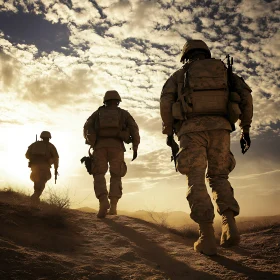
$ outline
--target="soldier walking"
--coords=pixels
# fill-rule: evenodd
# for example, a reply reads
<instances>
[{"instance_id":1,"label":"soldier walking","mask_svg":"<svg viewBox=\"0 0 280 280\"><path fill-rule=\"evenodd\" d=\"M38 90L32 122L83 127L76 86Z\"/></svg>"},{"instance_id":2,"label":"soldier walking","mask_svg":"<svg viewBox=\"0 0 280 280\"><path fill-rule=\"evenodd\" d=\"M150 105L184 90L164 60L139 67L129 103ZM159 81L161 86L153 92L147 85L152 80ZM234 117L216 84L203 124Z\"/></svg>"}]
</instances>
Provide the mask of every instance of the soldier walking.
<instances>
[{"instance_id":1,"label":"soldier walking","mask_svg":"<svg viewBox=\"0 0 280 280\"><path fill-rule=\"evenodd\" d=\"M241 136L240 140L241 148L243 154L249 149L251 142L249 134L253 113L251 90L242 78L235 74L229 72L230 64L227 68L221 60L212 58L208 46L202 40L188 40L184 46L181 55L181 62L185 65L170 76L163 87L160 100L160 110L163 123L163 134L167 134L167 145L171 146L174 142L173 133L177 135L180 142L180 149L177 155L177 168L180 173L187 176L188 182L187 198L191 211L190 216L199 226L199 238L194 244L194 250L209 255L215 255L217 251L213 227L214 209L205 184L205 173L207 168L206 177L212 190L213 198L217 205L217 211L222 217L222 232L220 246L229 247L239 244L240 238L234 217L239 214L239 206L234 196L233 189L228 180L228 175L234 168L236 163L233 155L230 150L230 134L234 128L234 123L240 119Z\"/></svg>"},{"instance_id":2,"label":"soldier walking","mask_svg":"<svg viewBox=\"0 0 280 280\"><path fill-rule=\"evenodd\" d=\"M107 214L116 215L117 213L117 205L118 201L122 196L122 183L121 178L125 176L127 171L127 167L124 158L125 147L124 143L132 143L133 153L133 157L132 161L137 158L137 154L138 146L140 142L139 129L137 124L129 112L123 109L119 108L119 103L121 102L121 98L118 92L114 90L110 90L105 93L103 101L104 105L98 108L87 120L84 126L84 136L86 140L86 144L89 144L94 150L91 163L91 173L94 179L94 188L96 197L99 199L99 211L97 215L98 218L104 218ZM109 164L110 180L110 185L109 194L107 189L105 175L108 170L108 166Z\"/></svg>"},{"instance_id":3,"label":"soldier walking","mask_svg":"<svg viewBox=\"0 0 280 280\"><path fill-rule=\"evenodd\" d=\"M45 188L46 182L51 179L51 174L50 169L53 163L55 171L55 176L57 176L58 172L59 156L56 148L53 144L49 142L51 138L51 135L49 131L43 131L40 136L43 141L37 141L33 143L29 146L25 156L29 161L29 166L31 169L31 173L30 178L34 183L34 192L31 198L31 206L37 206L40 202L40 197L42 193Z\"/></svg>"}]
</instances>

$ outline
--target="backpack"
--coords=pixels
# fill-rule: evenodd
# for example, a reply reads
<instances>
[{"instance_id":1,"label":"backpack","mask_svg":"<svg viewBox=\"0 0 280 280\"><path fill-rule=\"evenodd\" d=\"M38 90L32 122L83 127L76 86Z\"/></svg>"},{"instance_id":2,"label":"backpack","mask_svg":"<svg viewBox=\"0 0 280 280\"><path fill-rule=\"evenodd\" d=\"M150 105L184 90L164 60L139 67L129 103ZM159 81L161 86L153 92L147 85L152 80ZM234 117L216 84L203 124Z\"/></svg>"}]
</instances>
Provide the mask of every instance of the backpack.
<instances>
[{"instance_id":1,"label":"backpack","mask_svg":"<svg viewBox=\"0 0 280 280\"><path fill-rule=\"evenodd\" d=\"M99 129L117 128L118 130L120 127L120 112L119 108L107 110L101 107L98 111L98 125Z\"/></svg>"},{"instance_id":2,"label":"backpack","mask_svg":"<svg viewBox=\"0 0 280 280\"><path fill-rule=\"evenodd\" d=\"M222 61L218 59L204 59L202 60L196 60L187 65L185 74L184 75L184 82L178 93L178 101L173 104L174 117L181 120L192 116L201 115L221 115L226 116L228 112L227 108L229 97L229 93L227 75L227 69Z\"/></svg>"},{"instance_id":3,"label":"backpack","mask_svg":"<svg viewBox=\"0 0 280 280\"><path fill-rule=\"evenodd\" d=\"M48 144L42 141L35 141L31 146L30 152L31 156L42 157L47 157L49 154Z\"/></svg>"},{"instance_id":4,"label":"backpack","mask_svg":"<svg viewBox=\"0 0 280 280\"><path fill-rule=\"evenodd\" d=\"M103 106L98 109L97 119L96 117L95 124L95 130L98 138L99 137L107 137L118 138L119 133L122 129L122 124L123 120L122 116L121 111L119 108L113 109L105 109Z\"/></svg>"}]
</instances>

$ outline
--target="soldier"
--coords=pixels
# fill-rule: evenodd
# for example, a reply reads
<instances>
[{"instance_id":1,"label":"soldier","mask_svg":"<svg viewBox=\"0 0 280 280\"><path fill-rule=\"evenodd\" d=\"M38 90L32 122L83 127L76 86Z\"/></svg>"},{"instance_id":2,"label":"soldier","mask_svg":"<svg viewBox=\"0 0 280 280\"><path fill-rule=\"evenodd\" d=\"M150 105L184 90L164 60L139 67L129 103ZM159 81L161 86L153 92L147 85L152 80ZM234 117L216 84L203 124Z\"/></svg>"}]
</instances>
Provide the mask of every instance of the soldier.
<instances>
[{"instance_id":1,"label":"soldier","mask_svg":"<svg viewBox=\"0 0 280 280\"><path fill-rule=\"evenodd\" d=\"M251 143L249 134L253 113L251 90L242 78L232 72L231 75L221 60L211 58L211 53L207 45L202 40L188 40L184 46L181 55L181 62L185 65L169 77L163 87L160 100L160 108L163 125L163 134L167 134L167 145L171 146L174 144L173 133L177 135L180 142L180 149L177 154L176 165L179 172L187 176L188 180L188 187L187 198L191 211L190 216L199 226L199 238L194 244L194 250L209 255L215 255L217 251L213 227L214 209L205 184L205 172L207 167L206 177L212 190L213 198L217 205L217 211L222 217L222 232L220 246L228 247L239 244L240 238L234 217L239 214L239 206L234 197L233 189L228 180L228 175L234 168L236 163L233 155L230 150L230 134L234 127L235 122L240 119L241 136L240 140L241 148L243 155L249 148Z\"/></svg>"},{"instance_id":2,"label":"soldier","mask_svg":"<svg viewBox=\"0 0 280 280\"><path fill-rule=\"evenodd\" d=\"M31 198L31 206L37 206L40 202L40 197L45 187L46 182L51 179L51 174L50 169L52 164L54 164L55 172L55 178L58 174L58 170L59 156L56 148L53 144L49 142L51 138L51 134L47 131L43 131L40 135L41 141L37 141L33 143L29 146L25 156L29 161L29 166L31 169L31 173L30 178L34 183L34 192Z\"/></svg>"},{"instance_id":3,"label":"soldier","mask_svg":"<svg viewBox=\"0 0 280 280\"><path fill-rule=\"evenodd\" d=\"M118 108L121 98L118 92L114 90L111 90L106 92L103 100L104 106L99 107L87 120L84 126L84 136L86 140L86 144L89 144L93 149L91 173L94 179L94 188L96 197L99 199L99 211L97 215L98 218L103 218L107 215L107 211L110 207L108 214L115 215L117 214L117 205L118 201L122 196L122 184L121 177L126 176L127 168L124 158L125 147L124 143L132 143L133 151L133 157L132 161L137 158L137 152L140 139L138 125L128 111ZM109 163L110 179L110 184L109 195L106 186L105 175L108 169L108 165ZM108 196L110 200L109 204Z\"/></svg>"}]
</instances>

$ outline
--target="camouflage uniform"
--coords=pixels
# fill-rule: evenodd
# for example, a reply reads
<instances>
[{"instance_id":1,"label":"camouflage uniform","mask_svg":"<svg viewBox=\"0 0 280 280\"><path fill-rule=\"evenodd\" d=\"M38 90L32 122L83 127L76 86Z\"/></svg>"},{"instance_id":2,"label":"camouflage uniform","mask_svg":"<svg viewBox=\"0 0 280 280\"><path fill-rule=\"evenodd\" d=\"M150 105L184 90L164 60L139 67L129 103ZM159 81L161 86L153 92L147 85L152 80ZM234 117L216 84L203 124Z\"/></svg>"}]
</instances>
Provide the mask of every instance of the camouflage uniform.
<instances>
[{"instance_id":1,"label":"camouflage uniform","mask_svg":"<svg viewBox=\"0 0 280 280\"><path fill-rule=\"evenodd\" d=\"M121 177L125 176L127 169L124 159L125 145L124 147L123 138L120 132L116 131L116 137L110 137L106 136L106 133L98 133L98 129L96 125L99 110L110 110L107 106L102 106L90 116L84 126L84 136L89 135L95 139L93 145L94 152L93 153L93 157L92 172L94 180L94 186L95 194L98 199L103 195L108 195L109 198L116 198L118 199L122 197L122 184ZM132 140L133 149L137 149L140 142L139 129L137 124L131 115L125 110L119 108L121 123L123 127L129 130ZM108 170L108 163L109 165L109 171L111 176L109 194L106 187L105 175Z\"/></svg>"},{"instance_id":2,"label":"camouflage uniform","mask_svg":"<svg viewBox=\"0 0 280 280\"><path fill-rule=\"evenodd\" d=\"M48 142L40 141L36 141L28 147L28 149L25 155L28 160L30 161L29 165L31 169L30 179L34 182L34 193L31 198L35 201L39 202L39 198L41 195L45 187L47 181L51 179L51 174L50 169L52 164L54 164L54 167L57 171L59 162L59 156L56 147L52 143ZM44 155L40 155L36 154L36 150L41 149L45 150Z\"/></svg>"},{"instance_id":3,"label":"camouflage uniform","mask_svg":"<svg viewBox=\"0 0 280 280\"><path fill-rule=\"evenodd\" d=\"M230 209L237 215L239 214L239 207L237 201L234 199L233 190L228 180L228 176L235 166L235 160L233 155L230 150L230 132L232 131L230 123L225 117L221 116L200 115L192 117L184 121L175 121L175 125L176 133L179 139L181 148L177 159L178 171L188 177L188 190L187 197L191 210L191 218L198 223L208 222L212 222L214 218L214 209L207 191L205 183L205 172L207 167L207 178L212 189L214 199L217 204L218 211L221 215L225 210ZM174 120L172 114L172 104L177 100L178 94L184 83L184 75L187 63L182 68L176 71L166 82L162 90L160 102L160 109L163 122L163 134L172 135L174 126ZM242 78L234 74L233 81L235 90L240 95L241 99L240 108L242 113L240 119L240 127L243 132L249 132L253 111L251 90Z\"/></svg>"}]
</instances>

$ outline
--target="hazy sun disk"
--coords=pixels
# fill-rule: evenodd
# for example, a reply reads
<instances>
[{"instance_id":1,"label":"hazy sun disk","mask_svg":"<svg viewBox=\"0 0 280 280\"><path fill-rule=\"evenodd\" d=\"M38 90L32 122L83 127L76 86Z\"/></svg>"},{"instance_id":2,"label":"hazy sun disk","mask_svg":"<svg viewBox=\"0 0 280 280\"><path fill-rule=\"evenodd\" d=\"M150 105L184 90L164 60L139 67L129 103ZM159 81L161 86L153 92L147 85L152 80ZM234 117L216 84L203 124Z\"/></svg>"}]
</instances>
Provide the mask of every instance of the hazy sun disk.
<instances>
[{"instance_id":1,"label":"hazy sun disk","mask_svg":"<svg viewBox=\"0 0 280 280\"><path fill-rule=\"evenodd\" d=\"M41 129L37 129L33 127L26 127L28 126L21 127L19 126L15 128L1 128L0 152L1 160L0 164L1 174L0 180L4 183L15 183L21 185L29 185L33 183L30 180L30 168L28 168L28 160L24 157L29 145L36 141L36 133L37 135L37 140L41 141L40 137ZM53 132L49 129L52 133L52 137L51 141L56 147L60 157L59 172L64 175L72 173L74 166L79 164L77 159L73 160L73 152L75 145L72 143L71 138L66 132ZM51 171L53 174L53 167Z\"/></svg>"}]
</instances>

